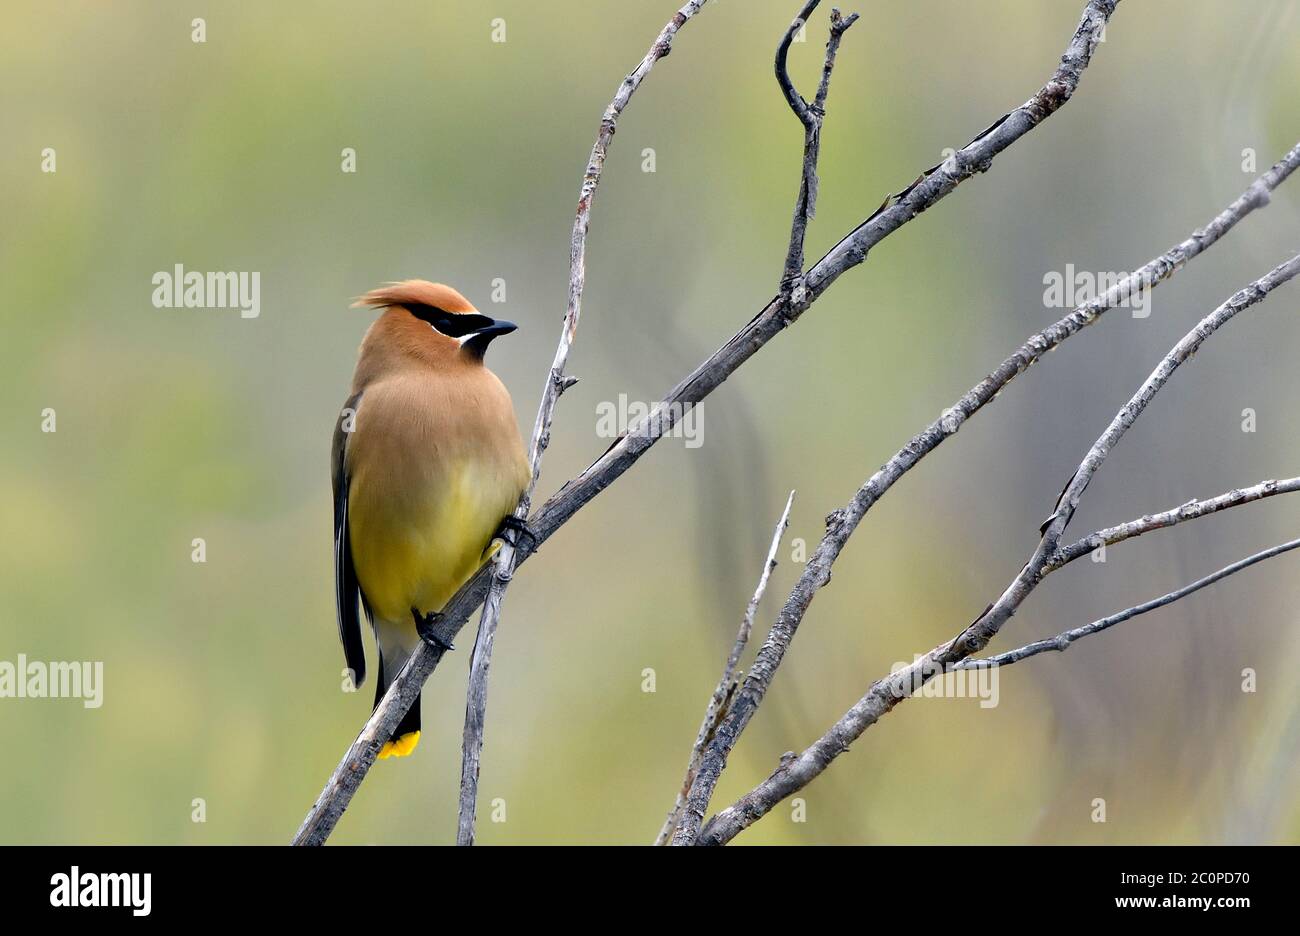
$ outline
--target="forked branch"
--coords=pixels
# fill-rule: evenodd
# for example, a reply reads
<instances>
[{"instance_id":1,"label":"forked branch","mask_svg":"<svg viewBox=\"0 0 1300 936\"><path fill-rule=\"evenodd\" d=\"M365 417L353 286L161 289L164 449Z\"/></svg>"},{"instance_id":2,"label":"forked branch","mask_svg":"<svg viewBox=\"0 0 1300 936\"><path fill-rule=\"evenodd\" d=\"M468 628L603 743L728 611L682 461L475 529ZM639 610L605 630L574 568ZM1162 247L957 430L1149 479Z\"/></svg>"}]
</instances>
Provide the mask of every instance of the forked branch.
<instances>
[{"instance_id":1,"label":"forked branch","mask_svg":"<svg viewBox=\"0 0 1300 936\"><path fill-rule=\"evenodd\" d=\"M802 290L800 280L804 264L804 247L808 223L815 217L818 183L817 167L819 159L821 130L825 115L825 104L837 52L843 35L860 16L856 13L844 18L839 9L832 9L829 36L826 47L821 79L813 103L809 105L796 90L789 75L787 63L789 48L797 32L804 27L821 0L808 0L784 35L778 47L775 60L775 70L778 83L789 105L805 128L805 139L800 186L793 213L790 240L780 286L782 296Z\"/></svg>"},{"instance_id":2,"label":"forked branch","mask_svg":"<svg viewBox=\"0 0 1300 936\"><path fill-rule=\"evenodd\" d=\"M963 669L1006 666L1045 652L1063 652L1075 642L1141 615L1173 603L1206 587L1260 562L1300 547L1300 539L1295 539L1259 552L1162 596L1062 633L1052 638L1035 641L1021 647L982 659L966 659L954 665L951 669Z\"/></svg>"},{"instance_id":3,"label":"forked branch","mask_svg":"<svg viewBox=\"0 0 1300 936\"><path fill-rule=\"evenodd\" d=\"M795 494L792 490L774 532L766 559L755 590L747 606L740 626L717 686L712 694L690 755L683 784L654 844L665 845L670 841L673 831L677 827L686 804L686 797L694 781L705 746L711 739L721 719L725 716L738 684L737 677L740 660L747 646L760 603L766 591L770 575L777 564L777 555L784 532L788 527L790 514Z\"/></svg>"}]
</instances>

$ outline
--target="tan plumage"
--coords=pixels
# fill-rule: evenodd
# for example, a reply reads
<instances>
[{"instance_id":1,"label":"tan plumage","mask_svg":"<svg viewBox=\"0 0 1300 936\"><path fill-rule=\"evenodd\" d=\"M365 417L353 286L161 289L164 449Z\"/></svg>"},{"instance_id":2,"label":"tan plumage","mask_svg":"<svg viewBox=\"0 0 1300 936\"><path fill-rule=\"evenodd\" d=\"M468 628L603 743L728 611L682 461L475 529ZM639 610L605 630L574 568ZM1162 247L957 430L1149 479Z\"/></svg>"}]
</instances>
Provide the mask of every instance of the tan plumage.
<instances>
[{"instance_id":1,"label":"tan plumage","mask_svg":"<svg viewBox=\"0 0 1300 936\"><path fill-rule=\"evenodd\" d=\"M413 613L437 612L479 566L502 520L513 511L530 475L508 390L483 363L483 354L492 338L514 327L483 316L457 291L440 284L411 280L372 291L356 303L385 309L364 337L346 409L356 412L350 432L343 417L335 434L336 568L340 629L348 662L359 682L365 677L355 602L359 599L371 617L382 661L376 702L419 641ZM409 753L418 738L419 699L380 756Z\"/></svg>"}]
</instances>

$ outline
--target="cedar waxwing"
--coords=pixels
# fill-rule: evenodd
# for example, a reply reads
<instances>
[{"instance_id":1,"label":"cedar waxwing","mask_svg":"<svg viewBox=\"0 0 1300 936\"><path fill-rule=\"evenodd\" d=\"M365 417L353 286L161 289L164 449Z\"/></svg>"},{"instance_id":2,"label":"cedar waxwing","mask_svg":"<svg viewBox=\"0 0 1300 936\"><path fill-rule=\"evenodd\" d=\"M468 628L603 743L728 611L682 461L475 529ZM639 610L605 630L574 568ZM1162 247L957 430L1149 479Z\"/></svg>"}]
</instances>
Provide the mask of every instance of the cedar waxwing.
<instances>
[{"instance_id":1,"label":"cedar waxwing","mask_svg":"<svg viewBox=\"0 0 1300 936\"><path fill-rule=\"evenodd\" d=\"M371 621L380 658L375 706L422 638L432 640L431 629L444 605L494 551L494 535L504 527L520 528L512 513L531 476L510 396L501 381L483 363L489 342L517 327L481 314L456 289L422 280L408 280L370 291L353 305L384 309L363 338L350 393L334 433L332 450L336 589L340 638L356 687L365 679L365 664L358 603ZM419 696L377 756L405 756L414 750L420 736Z\"/></svg>"}]
</instances>

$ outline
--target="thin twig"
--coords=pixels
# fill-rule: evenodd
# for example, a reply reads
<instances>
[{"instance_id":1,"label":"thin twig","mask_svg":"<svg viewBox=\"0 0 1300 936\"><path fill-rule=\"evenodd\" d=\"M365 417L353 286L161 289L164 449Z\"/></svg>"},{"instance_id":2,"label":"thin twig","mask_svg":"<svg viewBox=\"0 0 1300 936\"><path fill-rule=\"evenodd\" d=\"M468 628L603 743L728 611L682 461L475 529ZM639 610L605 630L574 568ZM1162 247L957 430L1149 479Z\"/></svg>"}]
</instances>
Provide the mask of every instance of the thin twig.
<instances>
[{"instance_id":1,"label":"thin twig","mask_svg":"<svg viewBox=\"0 0 1300 936\"><path fill-rule=\"evenodd\" d=\"M670 53L672 39L681 26L699 11L706 0L692 0L684 5L660 33L640 63L622 82L604 113L583 179L572 231L568 302L559 344L543 390L529 448L530 482L513 515L519 520L526 518L540 473L542 457L549 443L554 410L562 393L573 382L563 374L580 316L585 280L585 253L592 204L619 117L638 87L657 61ZM484 604L471 662L462 745L462 762L457 845L473 845L477 795L487 695L487 681L503 597L517 565L514 544L506 541L495 558L495 572Z\"/></svg>"},{"instance_id":2,"label":"thin twig","mask_svg":"<svg viewBox=\"0 0 1300 936\"><path fill-rule=\"evenodd\" d=\"M775 60L775 72L778 83L789 106L796 116L806 128L812 125L806 102L795 88L788 72L787 59L790 46L799 30L805 27L809 17L819 4L821 0L806 0L800 11L787 29L778 45Z\"/></svg>"},{"instance_id":3,"label":"thin twig","mask_svg":"<svg viewBox=\"0 0 1300 936\"><path fill-rule=\"evenodd\" d=\"M825 118L825 103L837 51L843 34L860 17L855 13L844 19L839 9L832 9L830 29L820 83L813 104L809 105L794 87L787 70L787 55L793 36L815 10L821 0L808 0L778 46L775 62L776 77L788 103L805 128L805 141L800 186L793 213L789 246L780 286L782 295L801 292L799 278L803 271L805 241L808 224L815 216L818 187L817 167L819 158L821 129Z\"/></svg>"},{"instance_id":4,"label":"thin twig","mask_svg":"<svg viewBox=\"0 0 1300 936\"><path fill-rule=\"evenodd\" d=\"M777 295L737 333L666 394L652 412L632 426L599 459L560 489L528 520L533 538L524 537L515 547L514 566L518 568L567 521L630 468L676 424L680 414L709 395L760 349L800 317L843 273L863 262L869 249L953 191L962 182L988 167L993 159L1062 106L1072 94L1116 0L1091 0L1064 60L1050 81L1020 108L995 123L952 158L897 195L849 234L805 275L806 290L797 304ZM336 767L295 835L294 844L323 844L373 764L378 751L445 654L441 648L422 643L390 685L389 690ZM486 596L492 575L492 567L484 567L444 606L442 619L433 631L439 640L450 644Z\"/></svg>"},{"instance_id":5,"label":"thin twig","mask_svg":"<svg viewBox=\"0 0 1300 936\"><path fill-rule=\"evenodd\" d=\"M945 194L972 173L987 166L992 157L1051 114L1073 95L1117 0L1090 0L1058 68L1047 84L1025 104L993 124L966 147L920 177L836 246L803 278L805 299L813 301L825 287L819 271L826 267L828 272L861 262L872 245ZM681 820L673 837L673 845L687 845L697 842L712 795L734 745L757 710L814 595L829 579L832 565L865 512L859 496L847 509L834 511L827 519L827 532L805 568L762 647L732 705L707 748ZM783 304L793 313L801 304L793 297ZM898 214L900 206L908 206L903 217Z\"/></svg>"},{"instance_id":6,"label":"thin twig","mask_svg":"<svg viewBox=\"0 0 1300 936\"><path fill-rule=\"evenodd\" d=\"M1300 539L1295 539L1247 557L1167 594L1079 627L1064 632L1052 638L1032 642L1016 649L981 659L966 659L954 665L949 669L967 669L1005 666L1048 651L1063 652L1076 641L1153 610L1163 607L1255 564L1299 547Z\"/></svg>"},{"instance_id":7,"label":"thin twig","mask_svg":"<svg viewBox=\"0 0 1300 936\"><path fill-rule=\"evenodd\" d=\"M1216 512L1277 495L1300 491L1300 477L1280 480L1266 480L1249 487L1236 489L1203 501L1193 500L1170 510L1145 516L1114 526L1099 530L1067 546L1059 548L1046 566L1049 571L1069 563L1102 547L1116 544L1152 531L1169 527Z\"/></svg>"},{"instance_id":8,"label":"thin twig","mask_svg":"<svg viewBox=\"0 0 1300 936\"><path fill-rule=\"evenodd\" d=\"M1215 331L1241 311L1262 301L1277 287L1300 273L1300 254L1232 296L1204 319L1171 349L1090 450L1058 503L1058 509L1042 528L1042 538L1028 562L995 602L953 639L927 652L908 665L873 683L868 690L828 731L800 754L783 762L772 775L735 803L715 815L698 838L702 844L725 844L767 812L778 802L807 785L881 717L937 675L982 649L1052 569L1048 567L1065 523L1060 521L1060 504L1073 492L1076 506L1083 487L1075 485L1085 470L1090 479L1110 451L1172 374ZM1057 535L1046 548L1052 529Z\"/></svg>"},{"instance_id":9,"label":"thin twig","mask_svg":"<svg viewBox=\"0 0 1300 936\"><path fill-rule=\"evenodd\" d=\"M513 567L513 552L508 558L500 553L512 548L507 542L493 561L495 573L484 602L471 657L469 680L467 685L465 718L462 737L462 759L458 806L457 845L474 845L478 783L484 734L487 696L487 682L496 633L500 618L501 601Z\"/></svg>"},{"instance_id":10,"label":"thin twig","mask_svg":"<svg viewBox=\"0 0 1300 936\"><path fill-rule=\"evenodd\" d=\"M689 758L684 780L673 808L669 813L654 843L658 846L667 844L680 819L688 793L696 775L705 745L711 738L720 720L725 714L736 687L739 661L748 643L759 606L766 590L771 573L777 565L777 555L784 532L788 527L795 491L792 489L780 519L775 527L762 572L754 592L748 603L731 651L717 685L711 697Z\"/></svg>"}]
</instances>

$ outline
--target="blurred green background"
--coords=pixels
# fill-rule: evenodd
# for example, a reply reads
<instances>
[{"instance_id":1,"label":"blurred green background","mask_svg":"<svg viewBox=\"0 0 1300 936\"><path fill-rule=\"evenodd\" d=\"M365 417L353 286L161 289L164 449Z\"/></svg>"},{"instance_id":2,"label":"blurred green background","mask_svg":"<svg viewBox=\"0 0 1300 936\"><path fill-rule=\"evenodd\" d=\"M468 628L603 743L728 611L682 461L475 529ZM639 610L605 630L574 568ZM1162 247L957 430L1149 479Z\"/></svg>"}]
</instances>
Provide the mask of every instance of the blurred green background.
<instances>
[{"instance_id":1,"label":"blurred green background","mask_svg":"<svg viewBox=\"0 0 1300 936\"><path fill-rule=\"evenodd\" d=\"M0 44L3 354L0 659L103 660L105 705L0 699L0 842L285 843L370 710L370 689L344 694L333 606L328 441L370 313L347 308L351 298L388 279L420 277L453 283L482 308L523 326L489 355L528 429L565 305L569 232L580 177L604 106L675 8L676 0L495 0L491 3L10 3ZM1207 221L1249 184L1243 149L1268 166L1297 140L1300 11L1294 1L1221 4L1147 0L1122 3L1074 101L953 195L887 241L705 403L702 447L667 439L564 528L516 578L496 643L478 832L481 843L648 842L659 828L788 489L799 489L789 536L816 545L823 518L905 441L1059 310L1043 308L1045 271L1133 269ZM785 803L738 842L1297 842L1300 838L1299 561L1290 554L1074 649L1007 670L993 710L968 700L919 700L898 708L806 791L802 823ZM731 801L820 734L880 674L952 635L1002 589L1037 542L1035 529L1087 447L1173 342L1221 300L1295 251L1300 183L1294 180L1227 239L1155 293L1149 319L1117 311L1026 375L909 476L867 518L809 613L765 705L731 759L714 808ZM596 407L619 396L654 401L765 304L780 277L802 137L771 76L772 53L796 0L715 0L685 29L624 114L594 210L584 317L569 369L583 379L561 402L539 494L547 496L601 453ZM1077 24L1084 0L871 0L841 49L822 146L821 199L807 249L813 260L898 188L1041 86ZM1159 398L1097 477L1071 530L1085 531L1296 470L1298 288L1292 284L1221 332ZM1113 548L1105 564L1082 562L1051 578L1004 631L996 650L1090 621L1295 535L1300 505L1280 497ZM469 631L424 692L425 737L415 758L378 764L331 839L334 843L453 841ZM180 262L188 269L261 271L261 313L152 307L152 274ZM820 66L826 9L791 55L796 79L810 94ZM760 618L764 630L800 570L786 545ZM342 148L356 148L357 173L340 172ZM57 173L39 171L44 148L57 150ZM490 303L495 278L506 281L505 309ZM206 18L206 43L191 42L192 18ZM207 540L207 563L191 562L193 538ZM1243 668L1258 672L1258 692L1241 692ZM40 431L44 408L57 410L57 433ZM1241 432L1243 409L1257 411L1258 432ZM1106 799L1107 822L1092 822L1093 799Z\"/></svg>"}]
</instances>

